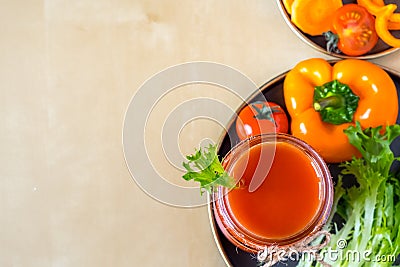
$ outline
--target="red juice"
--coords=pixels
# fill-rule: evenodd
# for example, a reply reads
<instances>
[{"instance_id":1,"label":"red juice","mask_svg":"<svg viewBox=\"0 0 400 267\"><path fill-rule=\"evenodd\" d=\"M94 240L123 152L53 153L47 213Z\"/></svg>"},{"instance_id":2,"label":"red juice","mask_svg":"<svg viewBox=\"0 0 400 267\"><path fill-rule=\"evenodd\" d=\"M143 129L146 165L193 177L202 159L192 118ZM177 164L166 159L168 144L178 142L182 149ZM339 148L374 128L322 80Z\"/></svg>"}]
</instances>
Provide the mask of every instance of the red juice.
<instances>
[{"instance_id":1,"label":"red juice","mask_svg":"<svg viewBox=\"0 0 400 267\"><path fill-rule=\"evenodd\" d=\"M233 218L240 225L253 234L270 239L278 239L287 238L294 235L302 230L311 222L318 210L320 203L320 180L310 158L304 152L292 145L283 142L259 144L250 148L248 152L241 156L236 162L231 171L231 175L238 179L240 178L240 186L230 191L225 197ZM271 167L268 173L261 177L254 177L256 168L259 163L260 153L270 153L271 149L276 144L275 153ZM265 179L258 189L253 192L249 192L249 186L251 179ZM242 174L241 177L235 177L237 173Z\"/></svg>"}]
</instances>

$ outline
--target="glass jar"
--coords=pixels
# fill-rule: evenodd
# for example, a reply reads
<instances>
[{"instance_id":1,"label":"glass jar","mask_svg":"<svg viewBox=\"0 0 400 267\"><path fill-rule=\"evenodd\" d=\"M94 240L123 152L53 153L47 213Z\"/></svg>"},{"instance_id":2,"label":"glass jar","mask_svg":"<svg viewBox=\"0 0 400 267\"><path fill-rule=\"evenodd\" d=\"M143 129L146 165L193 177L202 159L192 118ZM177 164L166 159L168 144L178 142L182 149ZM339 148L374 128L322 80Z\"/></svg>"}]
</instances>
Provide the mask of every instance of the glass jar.
<instances>
[{"instance_id":1,"label":"glass jar","mask_svg":"<svg viewBox=\"0 0 400 267\"><path fill-rule=\"evenodd\" d=\"M314 172L316 183L311 185L316 193L313 214L308 216L299 229L279 236L267 233L269 229L263 229L264 224L258 225L257 230L251 229L245 220L246 216L251 216L251 210L258 212L258 209L263 210L271 223L278 227L276 231L280 231L279 224L283 227L287 224L296 223L289 220L294 208L300 211L311 209L302 203L302 197L307 198L307 185L302 189L302 179L296 176L295 183L300 183L298 189L288 184L282 188L282 194L275 195L276 199L275 206L264 207L268 197L272 198L275 191L270 191L269 184L273 185L273 179L281 178L270 178L270 173L268 173L261 186L253 192L232 192L236 190L247 190L240 181L236 187L230 191L224 187L217 187L212 194L212 206L217 224L228 240L240 249L252 253L256 253L271 245L278 246L288 246L301 241L320 230L327 220L331 210L333 199L333 184L330 172L325 162L315 150L303 141L290 135L279 133L275 134L265 134L249 138L236 145L225 157L223 163L225 170L236 179L242 179L243 170L237 171L238 164L243 165L244 159L247 160L247 164L251 164L252 157L248 156L258 147L269 147L268 152L272 166L267 166L269 172L285 175L289 169L293 173L303 174L300 165L293 164L279 165L276 160L275 148L286 147L291 149L297 155L292 160L297 161L300 155L310 163L310 170ZM282 197L291 197L292 191L299 196L293 208L285 211L290 215L280 223L280 213L279 206L283 201ZM248 196L250 199L257 190L261 190L258 197L266 197L265 201L262 199L252 202L251 206L246 206ZM271 212L276 205L278 207L276 215ZM261 165L268 164L268 161L262 160ZM267 222L265 228L271 228ZM258 207L251 207L255 205L261 205ZM292 220L297 220L294 215ZM255 222L261 222L257 218ZM287 178L283 177L282 181Z\"/></svg>"}]
</instances>

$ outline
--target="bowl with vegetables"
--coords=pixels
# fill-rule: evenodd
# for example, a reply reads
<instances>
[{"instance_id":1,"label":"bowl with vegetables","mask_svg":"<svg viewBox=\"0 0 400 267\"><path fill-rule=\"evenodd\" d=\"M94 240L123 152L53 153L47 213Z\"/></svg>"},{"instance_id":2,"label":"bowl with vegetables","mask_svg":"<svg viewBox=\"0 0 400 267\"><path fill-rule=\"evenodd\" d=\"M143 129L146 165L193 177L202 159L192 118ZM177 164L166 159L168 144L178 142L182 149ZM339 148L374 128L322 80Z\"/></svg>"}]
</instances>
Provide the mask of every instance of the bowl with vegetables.
<instances>
[{"instance_id":1,"label":"bowl with vegetables","mask_svg":"<svg viewBox=\"0 0 400 267\"><path fill-rule=\"evenodd\" d=\"M247 216L252 207L239 208L244 205L239 199L241 194L251 194L251 192L239 192L232 181L228 183L231 172L227 166L231 159L230 153L235 147L265 135L290 136L305 143L323 159L333 179L334 191L332 206L320 230L329 231L329 237L313 239L313 248L317 248L319 255L326 255L330 251L339 251L344 256L358 251L363 256L359 259L344 258L339 260L325 256L322 261L313 262L318 266L391 266L400 253L400 165L397 158L400 154L400 118L399 114L400 76L397 72L370 62L356 59L347 59L336 61L328 61L318 58L312 58L300 62L291 69L267 82L239 108L229 124L218 145L203 155L218 155L221 160L208 172L215 176L208 182L213 186L208 188L212 200L218 186L229 186L235 193L231 195L233 201L228 206L230 216L244 218L243 211ZM259 254L234 240L243 238L243 233L231 232L229 219L221 215L219 205L224 205L222 197L209 203L209 217L216 243L227 266L269 266ZM276 266L312 266L310 260L291 255L283 258L283 262L275 261ZM287 243L275 242L276 247L285 251L299 248ZM296 168L295 163L286 162L285 167L289 171ZM297 209L302 210L301 205L286 209L289 215ZM201 153L187 158L191 161L201 159ZM195 172L183 178L189 180L199 175ZM289 219L281 221L275 217L283 229ZM260 220L252 218L250 222L258 227ZM268 216L275 213L265 210L261 214ZM269 234L271 229L262 230L262 224L259 231ZM306 191L297 184L298 193ZM204 182L204 176L200 175L200 182ZM273 210L273 204L268 210ZM188 170L192 170L188 164Z\"/></svg>"},{"instance_id":2,"label":"bowl with vegetables","mask_svg":"<svg viewBox=\"0 0 400 267\"><path fill-rule=\"evenodd\" d=\"M325 54L340 58L347 58L370 59L387 55L397 51L400 47L400 7L398 1L392 0L283 0L277 0L278 5L283 16L286 22L294 33L303 41L315 49Z\"/></svg>"}]
</instances>

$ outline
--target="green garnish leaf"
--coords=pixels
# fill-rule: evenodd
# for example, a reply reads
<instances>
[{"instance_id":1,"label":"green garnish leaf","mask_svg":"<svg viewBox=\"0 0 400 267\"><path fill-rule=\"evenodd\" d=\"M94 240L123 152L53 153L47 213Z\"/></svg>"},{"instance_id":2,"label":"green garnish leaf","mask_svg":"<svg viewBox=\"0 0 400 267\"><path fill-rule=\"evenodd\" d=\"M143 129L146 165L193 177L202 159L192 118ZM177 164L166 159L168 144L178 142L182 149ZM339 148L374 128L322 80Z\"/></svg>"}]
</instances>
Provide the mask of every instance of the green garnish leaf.
<instances>
[{"instance_id":1,"label":"green garnish leaf","mask_svg":"<svg viewBox=\"0 0 400 267\"><path fill-rule=\"evenodd\" d=\"M349 137L349 142L359 150L365 162L369 167L374 169L374 171L381 172L382 174L387 176L390 167L395 159L393 154L390 148L390 145L396 137L397 138L400 134L400 125L395 125L387 126L385 131L382 135L382 127L368 128L363 131L359 122L357 122L355 126L351 126L344 130L345 134Z\"/></svg>"},{"instance_id":2,"label":"green garnish leaf","mask_svg":"<svg viewBox=\"0 0 400 267\"><path fill-rule=\"evenodd\" d=\"M183 165L187 172L187 173L183 175L183 178L188 181L193 180L200 183L201 194L204 193L204 190L210 193L212 192L212 188L216 186L223 186L229 188L233 188L235 185L235 179L229 175L224 169L218 157L217 153L217 149L216 145L211 144L207 147L200 149L196 150L194 154L186 156L187 162L183 162Z\"/></svg>"}]
</instances>

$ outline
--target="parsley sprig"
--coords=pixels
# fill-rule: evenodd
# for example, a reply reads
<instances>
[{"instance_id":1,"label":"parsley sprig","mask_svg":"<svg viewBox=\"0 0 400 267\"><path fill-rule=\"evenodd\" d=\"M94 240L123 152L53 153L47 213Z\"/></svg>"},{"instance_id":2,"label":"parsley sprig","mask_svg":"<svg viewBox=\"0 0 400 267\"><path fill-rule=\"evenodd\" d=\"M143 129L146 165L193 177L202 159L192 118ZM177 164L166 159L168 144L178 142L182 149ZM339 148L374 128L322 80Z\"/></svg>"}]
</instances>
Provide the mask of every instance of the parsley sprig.
<instances>
[{"instance_id":1,"label":"parsley sprig","mask_svg":"<svg viewBox=\"0 0 400 267\"><path fill-rule=\"evenodd\" d=\"M198 149L197 148L194 154L186 156L187 162L183 162L183 166L187 171L187 173L183 175L183 178L188 181L193 180L200 183L200 189L202 194L206 191L210 193L212 192L212 188L216 186L223 186L229 188L233 188L235 185L235 179L228 174L224 169L218 157L217 153L217 149L216 145L211 144L207 147Z\"/></svg>"}]
</instances>

